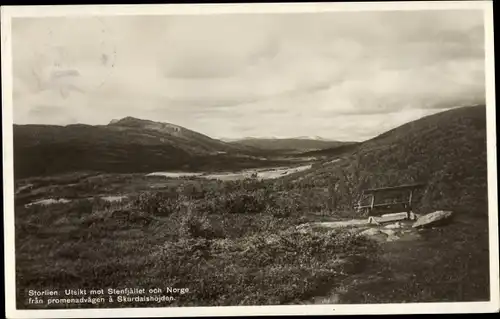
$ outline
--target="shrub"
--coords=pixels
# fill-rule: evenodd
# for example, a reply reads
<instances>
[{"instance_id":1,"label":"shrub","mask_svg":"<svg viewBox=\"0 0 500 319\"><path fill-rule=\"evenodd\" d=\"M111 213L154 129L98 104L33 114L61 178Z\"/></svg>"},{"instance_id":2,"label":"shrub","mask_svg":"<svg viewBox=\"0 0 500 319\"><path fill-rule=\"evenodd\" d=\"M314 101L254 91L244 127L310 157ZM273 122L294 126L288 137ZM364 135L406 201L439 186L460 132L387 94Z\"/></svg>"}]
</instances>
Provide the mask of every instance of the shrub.
<instances>
[{"instance_id":1,"label":"shrub","mask_svg":"<svg viewBox=\"0 0 500 319\"><path fill-rule=\"evenodd\" d=\"M235 239L209 240L202 238L183 238L177 241L165 243L156 255L158 267L154 269L156 278L168 278L169 282L181 287L194 287L190 293L178 301L176 305L257 305L284 304L303 301L330 290L332 285L343 277L344 260L353 255L361 255L369 258L375 247L365 238L343 233L330 232L322 234L300 233L293 231L275 232L261 232L248 236Z\"/></svg>"},{"instance_id":2,"label":"shrub","mask_svg":"<svg viewBox=\"0 0 500 319\"><path fill-rule=\"evenodd\" d=\"M182 205L178 198L177 194L168 193L164 192L148 192L139 194L138 197L134 200L133 205L138 209L149 214L163 216L167 216L179 210Z\"/></svg>"},{"instance_id":3,"label":"shrub","mask_svg":"<svg viewBox=\"0 0 500 319\"><path fill-rule=\"evenodd\" d=\"M182 197L188 199L186 200L201 199L205 198L207 191L202 185L193 183L185 182L178 187L177 191Z\"/></svg>"},{"instance_id":4,"label":"shrub","mask_svg":"<svg viewBox=\"0 0 500 319\"><path fill-rule=\"evenodd\" d=\"M224 238L225 236L223 231L220 227L216 227L213 222L211 222L206 213L196 213L194 206L188 206L187 213L182 216L180 228L180 232L182 237L191 238L202 238L207 239L220 238Z\"/></svg>"},{"instance_id":5,"label":"shrub","mask_svg":"<svg viewBox=\"0 0 500 319\"><path fill-rule=\"evenodd\" d=\"M266 208L269 200L262 193L256 192L251 192L243 190L239 190L231 193L218 195L213 195L207 198L204 203L200 203L201 209L211 214L257 214L263 212Z\"/></svg>"}]
</instances>

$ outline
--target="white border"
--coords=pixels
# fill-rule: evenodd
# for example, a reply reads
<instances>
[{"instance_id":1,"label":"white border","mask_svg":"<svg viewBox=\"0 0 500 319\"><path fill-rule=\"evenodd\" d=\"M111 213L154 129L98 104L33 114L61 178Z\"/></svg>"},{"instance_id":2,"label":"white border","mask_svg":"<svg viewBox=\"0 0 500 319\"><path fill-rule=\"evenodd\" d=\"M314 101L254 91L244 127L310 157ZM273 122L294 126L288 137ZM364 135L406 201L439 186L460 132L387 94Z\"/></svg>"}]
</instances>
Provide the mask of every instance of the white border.
<instances>
[{"instance_id":1,"label":"white border","mask_svg":"<svg viewBox=\"0 0 500 319\"><path fill-rule=\"evenodd\" d=\"M104 317L168 317L266 315L378 314L465 313L499 312L498 218L496 144L493 27L493 10L492 1L441 1L439 2L393 2L333 3L212 4L127 5L87 6L21 6L1 8L2 70L3 167L5 264L6 302L5 306L7 318L66 318L85 317L89 318ZM343 11L424 10L438 10L463 9L475 9L484 10L486 60L485 60L487 116L488 177L490 257L491 302L384 304L366 305L311 305L281 306L254 306L163 308L93 309L48 310L15 310L15 270L14 231L14 211L13 159L12 128L13 121L12 106L12 91L11 18L16 17L112 15L219 14L252 13L285 13Z\"/></svg>"}]
</instances>

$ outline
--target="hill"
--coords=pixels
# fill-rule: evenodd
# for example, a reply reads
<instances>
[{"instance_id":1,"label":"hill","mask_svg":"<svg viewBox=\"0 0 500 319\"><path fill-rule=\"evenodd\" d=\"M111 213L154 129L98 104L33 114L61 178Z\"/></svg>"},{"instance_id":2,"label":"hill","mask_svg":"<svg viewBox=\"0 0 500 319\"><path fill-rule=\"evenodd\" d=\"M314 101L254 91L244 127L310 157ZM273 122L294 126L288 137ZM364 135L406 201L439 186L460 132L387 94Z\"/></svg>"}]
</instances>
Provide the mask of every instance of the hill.
<instances>
[{"instance_id":1,"label":"hill","mask_svg":"<svg viewBox=\"0 0 500 319\"><path fill-rule=\"evenodd\" d=\"M39 176L78 171L131 172L149 172L157 170L168 170L179 169L188 170L240 168L269 164L263 156L262 152L243 145L234 145L221 141L176 125L127 117L120 120L115 120L107 125L87 125L79 124L63 126L49 125L14 125L14 142L15 174L16 178Z\"/></svg>"},{"instance_id":2,"label":"hill","mask_svg":"<svg viewBox=\"0 0 500 319\"><path fill-rule=\"evenodd\" d=\"M294 153L299 153L318 150L340 146L349 142L345 142L325 140L321 139L305 138L247 138L230 142L233 145L240 145L247 146L264 150L276 151Z\"/></svg>"},{"instance_id":3,"label":"hill","mask_svg":"<svg viewBox=\"0 0 500 319\"><path fill-rule=\"evenodd\" d=\"M131 138L137 138L137 142L148 143L145 138L160 138L162 143L175 146L193 154L203 154L237 153L248 153L256 150L244 146L234 145L218 140L180 126L168 123L157 122L129 117L112 121L105 128L111 131L125 131Z\"/></svg>"},{"instance_id":4,"label":"hill","mask_svg":"<svg viewBox=\"0 0 500 319\"><path fill-rule=\"evenodd\" d=\"M330 158L345 155L350 152L354 152L362 144L359 142L345 142L345 143L332 147L317 150L309 151L298 154L299 156L304 157Z\"/></svg>"},{"instance_id":5,"label":"hill","mask_svg":"<svg viewBox=\"0 0 500 319\"><path fill-rule=\"evenodd\" d=\"M349 209L357 199L363 188L380 187L416 182L424 182L427 186L418 194L416 210L447 209L465 211L469 210L486 212L487 205L486 107L483 105L457 108L422 118L389 131L358 145L356 149L346 153L341 160L314 167L308 171L288 177L296 185L314 185L310 187L342 187L344 195L339 205Z\"/></svg>"}]
</instances>

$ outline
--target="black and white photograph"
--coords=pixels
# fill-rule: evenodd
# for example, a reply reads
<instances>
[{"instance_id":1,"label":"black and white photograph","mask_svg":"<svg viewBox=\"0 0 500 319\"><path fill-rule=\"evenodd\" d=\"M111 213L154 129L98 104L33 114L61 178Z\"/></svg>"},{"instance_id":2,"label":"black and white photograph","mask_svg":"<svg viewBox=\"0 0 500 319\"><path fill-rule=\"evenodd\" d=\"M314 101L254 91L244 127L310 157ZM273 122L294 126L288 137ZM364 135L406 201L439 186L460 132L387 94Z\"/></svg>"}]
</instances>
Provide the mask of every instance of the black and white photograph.
<instances>
[{"instance_id":1,"label":"black and white photograph","mask_svg":"<svg viewBox=\"0 0 500 319\"><path fill-rule=\"evenodd\" d=\"M2 7L2 91L6 307L9 318L92 316L201 315L406 313L464 312L498 311L498 227L492 1L460 2L416 2L264 4Z\"/></svg>"}]
</instances>

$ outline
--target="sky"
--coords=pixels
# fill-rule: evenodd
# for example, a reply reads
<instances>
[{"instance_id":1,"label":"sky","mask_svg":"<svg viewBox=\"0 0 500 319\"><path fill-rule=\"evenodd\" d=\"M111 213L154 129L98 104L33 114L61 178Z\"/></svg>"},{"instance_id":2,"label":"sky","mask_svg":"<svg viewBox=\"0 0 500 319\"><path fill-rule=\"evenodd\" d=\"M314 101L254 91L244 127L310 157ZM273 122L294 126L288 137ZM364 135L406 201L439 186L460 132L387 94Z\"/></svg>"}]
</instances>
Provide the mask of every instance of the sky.
<instances>
[{"instance_id":1,"label":"sky","mask_svg":"<svg viewBox=\"0 0 500 319\"><path fill-rule=\"evenodd\" d=\"M139 16L13 18L12 25L14 124L107 124L112 120L128 116L176 124L216 138L279 137L311 136L334 140L359 141L370 138L405 123L446 109L485 102L484 32L482 11L460 10L342 12L270 14L167 15Z\"/></svg>"}]
</instances>

